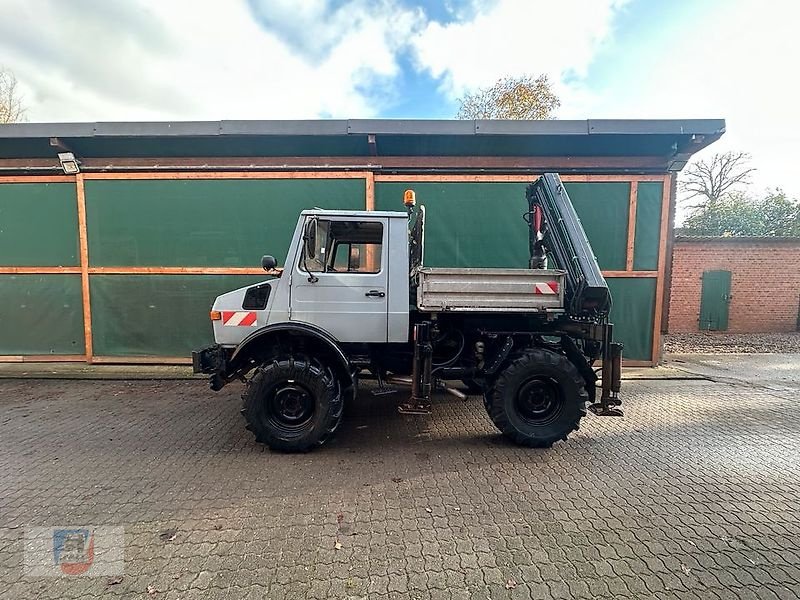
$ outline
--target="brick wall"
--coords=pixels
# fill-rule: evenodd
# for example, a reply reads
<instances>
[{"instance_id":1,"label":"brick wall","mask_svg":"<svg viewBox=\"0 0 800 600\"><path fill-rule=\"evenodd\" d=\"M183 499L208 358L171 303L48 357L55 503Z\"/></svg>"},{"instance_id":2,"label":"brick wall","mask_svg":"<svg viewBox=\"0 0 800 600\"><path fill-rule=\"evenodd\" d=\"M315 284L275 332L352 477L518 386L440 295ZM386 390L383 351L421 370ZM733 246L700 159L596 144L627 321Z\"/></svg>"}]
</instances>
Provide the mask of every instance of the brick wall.
<instances>
[{"instance_id":1,"label":"brick wall","mask_svg":"<svg viewBox=\"0 0 800 600\"><path fill-rule=\"evenodd\" d=\"M774 240L760 238L718 239L701 238L697 239L677 238L674 243L668 324L668 330L673 333L698 331L702 278L703 271L726 270L731 272L731 296L728 332L783 332L796 331L800 298L800 239Z\"/></svg>"}]
</instances>

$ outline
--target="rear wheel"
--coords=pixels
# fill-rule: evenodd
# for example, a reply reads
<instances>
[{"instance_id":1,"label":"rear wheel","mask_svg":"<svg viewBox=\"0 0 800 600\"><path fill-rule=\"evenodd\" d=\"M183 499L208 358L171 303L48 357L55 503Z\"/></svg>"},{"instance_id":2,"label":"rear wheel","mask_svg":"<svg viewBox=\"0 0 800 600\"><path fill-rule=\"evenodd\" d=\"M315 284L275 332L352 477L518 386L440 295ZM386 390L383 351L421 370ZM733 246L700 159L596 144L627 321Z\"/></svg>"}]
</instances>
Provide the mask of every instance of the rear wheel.
<instances>
[{"instance_id":1,"label":"rear wheel","mask_svg":"<svg viewBox=\"0 0 800 600\"><path fill-rule=\"evenodd\" d=\"M549 447L558 440L566 440L569 433L578 429L580 419L585 416L588 397L585 383L574 365L564 356L552 351L537 348L528 350L516 357L500 375L485 395L484 401L487 412L497 428L516 443L532 447Z\"/></svg>"},{"instance_id":2,"label":"rear wheel","mask_svg":"<svg viewBox=\"0 0 800 600\"><path fill-rule=\"evenodd\" d=\"M259 367L249 383L243 397L244 404L243 413L250 429L258 441L267 444L272 450L302 452L323 444L333 436L341 420L343 409L343 403L340 385L331 371L318 362L305 357L299 358L290 357L274 360Z\"/></svg>"}]
</instances>

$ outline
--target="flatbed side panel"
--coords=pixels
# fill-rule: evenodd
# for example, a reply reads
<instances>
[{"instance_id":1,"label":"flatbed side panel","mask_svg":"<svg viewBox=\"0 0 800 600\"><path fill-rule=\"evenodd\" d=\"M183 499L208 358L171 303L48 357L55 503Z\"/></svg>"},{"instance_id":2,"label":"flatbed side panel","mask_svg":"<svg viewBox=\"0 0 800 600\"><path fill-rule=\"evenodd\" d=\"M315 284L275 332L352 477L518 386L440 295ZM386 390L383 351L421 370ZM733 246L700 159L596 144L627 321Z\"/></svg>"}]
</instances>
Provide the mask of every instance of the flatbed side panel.
<instances>
[{"instance_id":1,"label":"flatbed side panel","mask_svg":"<svg viewBox=\"0 0 800 600\"><path fill-rule=\"evenodd\" d=\"M488 311L537 312L563 309L564 297L564 271L549 270L468 268L461 269L448 268L423 268L418 273L417 301L420 310L433 312L444 311Z\"/></svg>"}]
</instances>

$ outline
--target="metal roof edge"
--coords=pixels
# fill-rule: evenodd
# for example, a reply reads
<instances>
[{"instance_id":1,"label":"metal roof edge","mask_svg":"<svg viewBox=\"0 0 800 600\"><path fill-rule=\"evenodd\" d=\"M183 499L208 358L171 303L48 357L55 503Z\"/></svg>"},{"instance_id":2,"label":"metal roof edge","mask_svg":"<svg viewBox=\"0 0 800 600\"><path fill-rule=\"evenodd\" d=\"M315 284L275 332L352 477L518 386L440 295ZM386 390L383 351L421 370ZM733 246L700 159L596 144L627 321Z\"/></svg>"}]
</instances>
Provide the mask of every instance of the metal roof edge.
<instances>
[{"instance_id":1,"label":"metal roof edge","mask_svg":"<svg viewBox=\"0 0 800 600\"><path fill-rule=\"evenodd\" d=\"M0 138L38 138L61 137L90 137L94 135L95 123L11 123L7 124L0 124Z\"/></svg>"},{"instance_id":2,"label":"metal roof edge","mask_svg":"<svg viewBox=\"0 0 800 600\"><path fill-rule=\"evenodd\" d=\"M293 135L347 135L349 131L349 121L342 119L331 119L329 120L225 120L219 122L221 135L278 135L282 136Z\"/></svg>"},{"instance_id":3,"label":"metal roof edge","mask_svg":"<svg viewBox=\"0 0 800 600\"><path fill-rule=\"evenodd\" d=\"M726 124L724 119L591 119L587 121L589 134L626 135L644 133L649 134L684 135L722 135L725 131Z\"/></svg>"},{"instance_id":4,"label":"metal roof edge","mask_svg":"<svg viewBox=\"0 0 800 600\"><path fill-rule=\"evenodd\" d=\"M94 124L93 137L161 137L184 136L209 136L220 135L220 122L206 121L196 121L156 122L144 121L142 122L98 122ZM60 137L76 137L63 135Z\"/></svg>"},{"instance_id":5,"label":"metal roof edge","mask_svg":"<svg viewBox=\"0 0 800 600\"><path fill-rule=\"evenodd\" d=\"M585 120L475 120L475 133L486 135L588 135L589 131L589 121Z\"/></svg>"},{"instance_id":6,"label":"metal roof edge","mask_svg":"<svg viewBox=\"0 0 800 600\"><path fill-rule=\"evenodd\" d=\"M359 135L375 134L392 135L475 135L475 121L452 119L448 120L438 119L349 119L348 124L348 134Z\"/></svg>"},{"instance_id":7,"label":"metal roof edge","mask_svg":"<svg viewBox=\"0 0 800 600\"><path fill-rule=\"evenodd\" d=\"M243 136L337 136L378 134L376 135L502 135L531 136L630 135L686 135L721 136L725 131L725 119L656 119L606 120L600 119L578 120L514 120L362 119L332 120L252 120L184 121L104 122L86 123L17 123L0 125L0 138L38 138L131 137L216 136L220 135Z\"/></svg>"}]
</instances>

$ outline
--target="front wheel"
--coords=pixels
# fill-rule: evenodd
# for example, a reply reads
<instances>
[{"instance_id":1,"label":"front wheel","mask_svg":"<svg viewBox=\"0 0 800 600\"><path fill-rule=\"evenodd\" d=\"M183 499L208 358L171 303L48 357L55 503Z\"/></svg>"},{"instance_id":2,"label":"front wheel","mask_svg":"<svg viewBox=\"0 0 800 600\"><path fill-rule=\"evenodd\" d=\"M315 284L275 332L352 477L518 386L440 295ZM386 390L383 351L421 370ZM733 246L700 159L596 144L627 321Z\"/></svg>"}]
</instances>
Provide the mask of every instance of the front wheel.
<instances>
[{"instance_id":1,"label":"front wheel","mask_svg":"<svg viewBox=\"0 0 800 600\"><path fill-rule=\"evenodd\" d=\"M318 362L305 357L299 358L289 357L274 360L259 367L249 383L243 397L243 413L250 429L258 441L266 444L273 450L292 452L304 452L323 444L332 437L340 423L343 410L343 401L339 383L330 370Z\"/></svg>"},{"instance_id":2,"label":"front wheel","mask_svg":"<svg viewBox=\"0 0 800 600\"><path fill-rule=\"evenodd\" d=\"M513 360L486 392L484 400L487 413L497 428L506 436L518 444L533 447L549 447L558 440L566 440L569 433L578 429L580 419L586 414L586 403L588 399L586 384L571 361L563 355L547 350L537 348L528 350Z\"/></svg>"}]
</instances>

